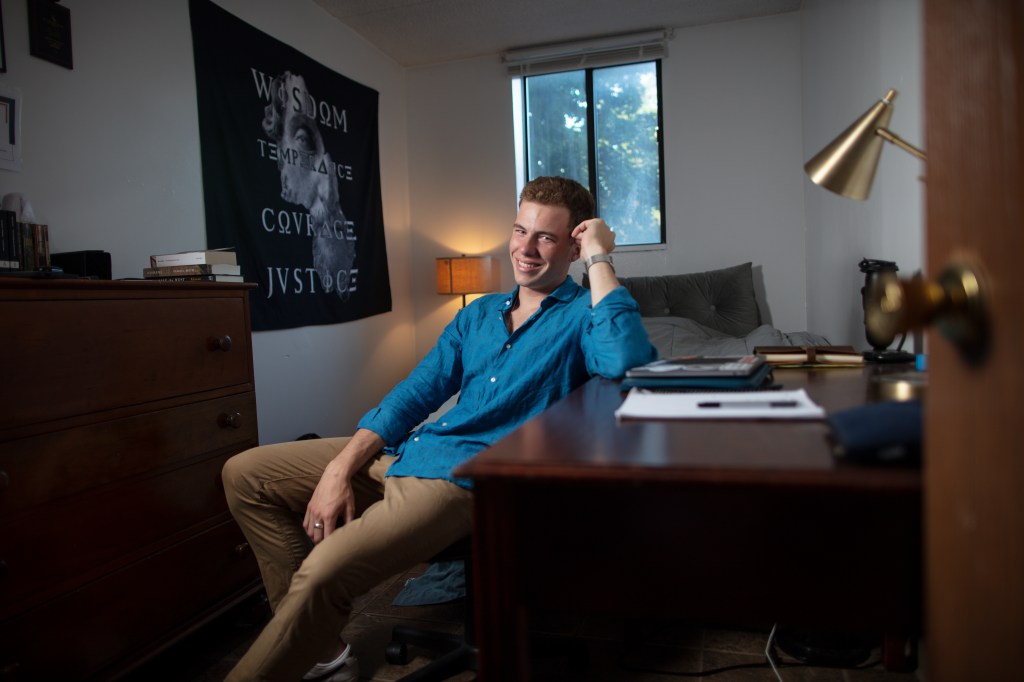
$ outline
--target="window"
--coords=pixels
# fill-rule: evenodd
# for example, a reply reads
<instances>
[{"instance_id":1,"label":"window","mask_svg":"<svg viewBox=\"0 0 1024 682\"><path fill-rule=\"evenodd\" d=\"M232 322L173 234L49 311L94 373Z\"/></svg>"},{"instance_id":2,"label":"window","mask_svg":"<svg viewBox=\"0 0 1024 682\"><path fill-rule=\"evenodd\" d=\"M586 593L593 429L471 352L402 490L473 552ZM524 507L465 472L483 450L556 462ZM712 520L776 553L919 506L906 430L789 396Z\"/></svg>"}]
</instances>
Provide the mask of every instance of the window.
<instances>
[{"instance_id":1,"label":"window","mask_svg":"<svg viewBox=\"0 0 1024 682\"><path fill-rule=\"evenodd\" d=\"M660 244L665 242L663 175L661 129L660 60L513 78L513 97L519 186L540 175L557 175L569 177L590 188L596 199L598 213L616 232L618 245Z\"/></svg>"}]
</instances>

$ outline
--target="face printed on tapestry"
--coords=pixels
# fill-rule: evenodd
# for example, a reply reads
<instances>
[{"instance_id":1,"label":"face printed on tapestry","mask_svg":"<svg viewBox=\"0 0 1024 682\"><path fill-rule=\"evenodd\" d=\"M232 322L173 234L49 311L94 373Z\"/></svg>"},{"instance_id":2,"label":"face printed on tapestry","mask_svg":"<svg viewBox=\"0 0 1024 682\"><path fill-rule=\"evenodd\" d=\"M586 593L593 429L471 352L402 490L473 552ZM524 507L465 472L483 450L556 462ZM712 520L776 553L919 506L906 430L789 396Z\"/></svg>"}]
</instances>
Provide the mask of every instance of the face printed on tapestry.
<instances>
[{"instance_id":1,"label":"face printed on tapestry","mask_svg":"<svg viewBox=\"0 0 1024 682\"><path fill-rule=\"evenodd\" d=\"M282 200L305 207L309 212L313 233L312 251L314 268L325 291L336 290L339 296L344 296L345 287L334 287L337 280L352 269L355 256L354 235L347 225L341 208L337 177L334 172L335 165L326 149L315 116L308 116L301 103L313 101L302 76L286 72L274 80L272 102L265 107L263 128L268 137L277 143Z\"/></svg>"}]
</instances>

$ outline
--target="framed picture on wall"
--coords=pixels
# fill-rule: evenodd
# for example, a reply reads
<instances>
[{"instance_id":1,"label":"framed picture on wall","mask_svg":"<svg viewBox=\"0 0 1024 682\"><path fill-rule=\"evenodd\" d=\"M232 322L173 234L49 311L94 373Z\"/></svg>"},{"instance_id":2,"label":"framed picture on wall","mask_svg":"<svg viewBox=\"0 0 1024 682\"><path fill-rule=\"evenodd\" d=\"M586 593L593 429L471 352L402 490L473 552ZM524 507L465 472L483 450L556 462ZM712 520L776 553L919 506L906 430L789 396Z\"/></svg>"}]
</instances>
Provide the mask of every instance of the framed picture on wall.
<instances>
[{"instance_id":1,"label":"framed picture on wall","mask_svg":"<svg viewBox=\"0 0 1024 682\"><path fill-rule=\"evenodd\" d=\"M29 54L73 70L70 9L52 0L28 0L29 20Z\"/></svg>"},{"instance_id":2,"label":"framed picture on wall","mask_svg":"<svg viewBox=\"0 0 1024 682\"><path fill-rule=\"evenodd\" d=\"M21 94L20 89L10 87L0 82L0 169L20 172L22 167L21 146Z\"/></svg>"},{"instance_id":3,"label":"framed picture on wall","mask_svg":"<svg viewBox=\"0 0 1024 682\"><path fill-rule=\"evenodd\" d=\"M6 63L5 44L3 26L2 0L0 0L0 73L6 72Z\"/></svg>"}]
</instances>

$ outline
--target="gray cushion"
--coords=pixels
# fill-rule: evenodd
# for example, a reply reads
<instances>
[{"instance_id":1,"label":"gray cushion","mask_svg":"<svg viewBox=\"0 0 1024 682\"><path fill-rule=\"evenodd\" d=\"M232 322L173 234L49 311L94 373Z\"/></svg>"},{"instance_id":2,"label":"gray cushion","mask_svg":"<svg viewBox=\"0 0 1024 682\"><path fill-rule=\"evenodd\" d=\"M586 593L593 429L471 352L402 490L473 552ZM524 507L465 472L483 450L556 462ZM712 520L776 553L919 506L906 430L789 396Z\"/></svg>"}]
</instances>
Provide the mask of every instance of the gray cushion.
<instances>
[{"instance_id":1,"label":"gray cushion","mask_svg":"<svg viewBox=\"0 0 1024 682\"><path fill-rule=\"evenodd\" d=\"M755 298L752 273L752 264L748 262L737 266L698 273L642 277L620 277L619 281L624 285L639 305L641 317L677 317L693 319L703 325L732 336L744 336L761 325L760 312Z\"/></svg>"}]
</instances>

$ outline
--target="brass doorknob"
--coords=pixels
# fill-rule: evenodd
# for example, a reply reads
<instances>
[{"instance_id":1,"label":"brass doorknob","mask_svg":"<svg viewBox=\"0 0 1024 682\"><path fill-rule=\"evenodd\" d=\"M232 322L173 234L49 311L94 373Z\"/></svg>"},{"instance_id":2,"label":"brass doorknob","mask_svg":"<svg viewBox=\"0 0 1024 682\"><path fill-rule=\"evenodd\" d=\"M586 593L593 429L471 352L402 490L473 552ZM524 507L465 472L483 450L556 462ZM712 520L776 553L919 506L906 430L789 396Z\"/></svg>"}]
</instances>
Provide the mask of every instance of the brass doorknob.
<instances>
[{"instance_id":1,"label":"brass doorknob","mask_svg":"<svg viewBox=\"0 0 1024 682\"><path fill-rule=\"evenodd\" d=\"M986 310L983 283L975 269L965 263L953 263L946 267L933 283L918 275L910 279L899 279L892 273L883 273L873 281L867 292L865 304L865 322L870 333L881 338L892 338L895 334L919 329L933 323L941 334L957 347L965 359L973 363L980 362L987 351L989 339L989 318Z\"/></svg>"}]
</instances>

